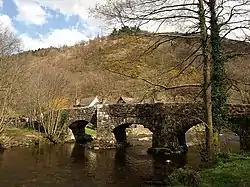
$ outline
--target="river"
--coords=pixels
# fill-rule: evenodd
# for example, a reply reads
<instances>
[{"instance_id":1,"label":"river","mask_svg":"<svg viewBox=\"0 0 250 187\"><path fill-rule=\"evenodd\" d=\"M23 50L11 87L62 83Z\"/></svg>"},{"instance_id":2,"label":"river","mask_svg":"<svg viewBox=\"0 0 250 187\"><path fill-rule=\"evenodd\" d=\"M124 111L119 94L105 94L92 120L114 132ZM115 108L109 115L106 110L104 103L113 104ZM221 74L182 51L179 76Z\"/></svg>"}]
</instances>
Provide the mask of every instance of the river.
<instances>
[{"instance_id":1,"label":"river","mask_svg":"<svg viewBox=\"0 0 250 187\"><path fill-rule=\"evenodd\" d=\"M80 144L73 144L51 145L43 145L31 147L18 147L9 149L0 154L0 187L138 187L143 186L147 187L152 186L151 181L161 181L169 172L173 166L181 167L186 164L196 168L199 164L199 154L195 147L190 147L187 156L167 158L173 161L168 163L160 159L155 159L146 153L148 147L144 145L136 145L127 149L111 150L100 150L96 151L87 149ZM231 140L225 148L226 149L230 148L233 151L239 151L239 142L235 140Z\"/></svg>"}]
</instances>

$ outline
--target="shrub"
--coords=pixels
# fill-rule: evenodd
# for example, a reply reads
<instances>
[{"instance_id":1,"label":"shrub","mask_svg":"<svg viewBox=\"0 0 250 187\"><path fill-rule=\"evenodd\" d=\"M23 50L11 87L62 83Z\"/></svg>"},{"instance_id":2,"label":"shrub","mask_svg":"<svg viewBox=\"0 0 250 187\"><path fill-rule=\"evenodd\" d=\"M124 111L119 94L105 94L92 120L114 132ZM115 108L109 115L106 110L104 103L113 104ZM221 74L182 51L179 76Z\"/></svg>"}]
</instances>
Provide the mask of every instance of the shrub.
<instances>
[{"instance_id":1,"label":"shrub","mask_svg":"<svg viewBox=\"0 0 250 187\"><path fill-rule=\"evenodd\" d=\"M185 168L180 168L173 171L171 175L169 177L169 181L170 185L183 185L191 187L198 187L200 183L200 176L198 172L188 167L183 167Z\"/></svg>"}]
</instances>

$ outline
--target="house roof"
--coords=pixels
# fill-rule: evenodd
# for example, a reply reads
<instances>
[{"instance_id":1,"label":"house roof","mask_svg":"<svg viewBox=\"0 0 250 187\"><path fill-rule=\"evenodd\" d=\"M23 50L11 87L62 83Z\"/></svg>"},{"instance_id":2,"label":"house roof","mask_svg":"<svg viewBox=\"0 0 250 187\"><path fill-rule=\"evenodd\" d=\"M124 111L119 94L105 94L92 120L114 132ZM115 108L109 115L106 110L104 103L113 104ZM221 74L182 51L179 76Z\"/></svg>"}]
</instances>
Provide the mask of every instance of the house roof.
<instances>
[{"instance_id":1,"label":"house roof","mask_svg":"<svg viewBox=\"0 0 250 187\"><path fill-rule=\"evenodd\" d=\"M100 100L98 96L94 97L91 97L80 99L79 105L84 106L89 106L96 98L100 103Z\"/></svg>"},{"instance_id":2,"label":"house roof","mask_svg":"<svg viewBox=\"0 0 250 187\"><path fill-rule=\"evenodd\" d=\"M158 101L154 101L151 99L142 99L144 100L137 98L133 98L129 97L121 96L117 98L112 98L102 99L101 97L97 96L95 97L90 97L81 99L79 103L80 106L88 106L96 99L97 99L97 103L99 103L103 102L103 104L123 104L121 103L128 104L132 104L147 103L151 103L156 102Z\"/></svg>"},{"instance_id":3,"label":"house roof","mask_svg":"<svg viewBox=\"0 0 250 187\"><path fill-rule=\"evenodd\" d=\"M113 98L108 98L110 99L104 99L103 104L116 104L117 102L117 100Z\"/></svg>"},{"instance_id":4,"label":"house roof","mask_svg":"<svg viewBox=\"0 0 250 187\"><path fill-rule=\"evenodd\" d=\"M132 104L140 103L140 100L137 98L133 98L121 96L120 97L117 101L117 103L121 103Z\"/></svg>"}]
</instances>

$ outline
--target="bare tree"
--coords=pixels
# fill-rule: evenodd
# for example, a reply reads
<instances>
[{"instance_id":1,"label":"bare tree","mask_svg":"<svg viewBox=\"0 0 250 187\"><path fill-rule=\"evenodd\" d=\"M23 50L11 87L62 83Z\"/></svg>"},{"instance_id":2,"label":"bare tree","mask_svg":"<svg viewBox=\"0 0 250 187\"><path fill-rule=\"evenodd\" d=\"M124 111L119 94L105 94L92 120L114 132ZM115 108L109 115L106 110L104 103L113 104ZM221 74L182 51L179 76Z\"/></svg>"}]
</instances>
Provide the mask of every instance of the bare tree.
<instances>
[{"instance_id":1,"label":"bare tree","mask_svg":"<svg viewBox=\"0 0 250 187\"><path fill-rule=\"evenodd\" d=\"M1 56L6 55L10 55L21 51L21 47L22 43L20 38L14 33L7 28L0 24L0 44L1 42L0 49L0 54Z\"/></svg>"},{"instance_id":2,"label":"bare tree","mask_svg":"<svg viewBox=\"0 0 250 187\"><path fill-rule=\"evenodd\" d=\"M169 24L173 23L178 24L184 24L185 26L183 30L187 32L183 35L177 35L176 37L170 38L165 39L155 46L157 47L163 43L170 41L176 38L183 37L189 37L195 34L199 34L200 38L200 44L198 48L187 57L187 61L191 58L193 59L179 71L179 73L169 80L172 81L176 78L180 76L195 60L197 56L201 55L196 53L202 49L202 53L204 68L203 70L204 78L203 88L204 92L204 101L206 117L206 148L210 158L212 154L213 146L213 133L212 112L212 108L211 81L211 62L208 56L209 51L208 44L208 39L206 17L206 11L202 0L196 1L185 1L184 3L179 1L138 1L134 1L118 1L120 2L109 1L108 6L102 7L104 6L97 7L97 12L105 16L106 19L112 19L116 18L130 22L138 21L140 25L147 24L150 22L158 23L158 29L164 24ZM162 88L165 90L172 89L168 87L163 85L158 85L146 79L141 79L148 83ZM172 88L175 89L180 87L178 86ZM189 86L194 86L192 85L186 85ZM121 22L124 24L124 21Z\"/></svg>"},{"instance_id":3,"label":"bare tree","mask_svg":"<svg viewBox=\"0 0 250 187\"><path fill-rule=\"evenodd\" d=\"M25 94L25 106L23 106L24 113L28 114L31 119L41 122L41 127L44 131L44 136L54 143L56 143L61 140L63 134L67 128L63 120L67 120L63 116L67 114L62 113L61 109L69 107L67 92L66 93L68 83L67 79L63 73L63 72L53 68L35 66L32 68L30 68L31 74L32 75L29 81L23 89L23 94Z\"/></svg>"},{"instance_id":4,"label":"bare tree","mask_svg":"<svg viewBox=\"0 0 250 187\"><path fill-rule=\"evenodd\" d=\"M21 41L14 33L0 25L0 73L1 71L0 80L0 133L4 130L8 120L7 120L11 110L11 106L10 106L13 100L15 89L16 91L17 82L20 78L23 72L23 63L17 61L16 57L11 56L11 55L20 51L21 47Z\"/></svg>"},{"instance_id":5,"label":"bare tree","mask_svg":"<svg viewBox=\"0 0 250 187\"><path fill-rule=\"evenodd\" d=\"M203 62L204 68L204 82L203 87L204 93L204 102L206 106L206 114L207 118L206 122L209 129L207 136L210 143L207 144L211 145L213 129L212 119L216 118L215 122L219 125L224 118L225 105L226 101L225 90L225 77L224 60L225 62L221 41L228 35L240 30L243 34L240 39L246 40L248 36L246 31L249 27L249 16L244 16L249 14L249 1L245 0L211 0L205 1L201 0L193 1L177 1L151 0L147 1L137 0L120 0L116 1L112 0L107 0L105 5L97 5L95 10L96 14L95 15L103 18L110 23L119 23L122 25L133 25L142 26L150 24L154 27L156 32L153 36L162 36L161 41L154 43L150 49L154 49L166 42L172 41L177 38L183 38L197 36L201 38L200 43L197 49L189 55L187 59L196 58L199 53L200 49L202 49ZM165 26L175 26L175 30L181 29L183 34L179 34L175 35L167 33L157 33ZM160 85L149 80L145 79L140 79L155 86L161 87L165 90L169 89L164 85ZM182 74L194 61L192 61L181 69L178 75ZM210 32L210 43L212 45L208 49L208 35ZM212 104L214 105L213 109L214 117L212 115ZM179 76L174 76L172 80Z\"/></svg>"}]
</instances>

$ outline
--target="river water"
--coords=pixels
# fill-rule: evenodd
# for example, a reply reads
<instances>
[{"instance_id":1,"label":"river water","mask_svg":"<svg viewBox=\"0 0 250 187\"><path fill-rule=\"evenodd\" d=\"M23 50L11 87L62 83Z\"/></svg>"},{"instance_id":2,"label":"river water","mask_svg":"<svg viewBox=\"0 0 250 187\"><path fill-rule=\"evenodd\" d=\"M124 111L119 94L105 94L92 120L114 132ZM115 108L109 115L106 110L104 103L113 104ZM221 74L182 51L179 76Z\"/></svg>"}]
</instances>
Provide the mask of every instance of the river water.
<instances>
[{"instance_id":1,"label":"river water","mask_svg":"<svg viewBox=\"0 0 250 187\"><path fill-rule=\"evenodd\" d=\"M170 164L160 158L156 159L146 153L148 147L144 145L136 145L127 149L111 150L100 150L96 151L87 149L78 144L63 144L61 145L46 145L20 148L20 147L9 149L0 154L0 187L126 187L155 186L151 181L162 181L170 171L173 166L180 167L186 164L195 167L199 166L199 156L198 152L194 147L190 147L187 156L167 158L173 160ZM239 147L239 142L234 140L229 142L225 149L229 148L234 151L238 151Z\"/></svg>"}]
</instances>

